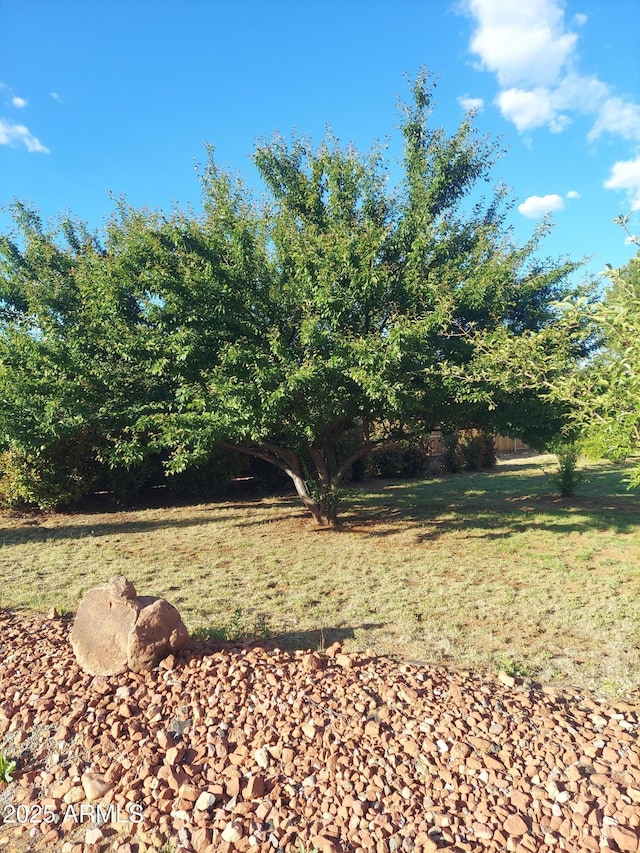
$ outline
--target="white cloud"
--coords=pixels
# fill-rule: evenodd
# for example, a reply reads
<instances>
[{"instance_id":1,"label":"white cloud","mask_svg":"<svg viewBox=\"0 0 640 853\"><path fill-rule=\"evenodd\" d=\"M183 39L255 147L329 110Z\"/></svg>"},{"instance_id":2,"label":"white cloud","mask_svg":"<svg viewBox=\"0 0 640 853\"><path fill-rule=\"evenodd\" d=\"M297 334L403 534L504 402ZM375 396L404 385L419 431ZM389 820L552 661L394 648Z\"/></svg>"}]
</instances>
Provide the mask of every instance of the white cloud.
<instances>
[{"instance_id":1,"label":"white cloud","mask_svg":"<svg viewBox=\"0 0 640 853\"><path fill-rule=\"evenodd\" d=\"M571 122L570 112L589 114L596 114L602 105L606 104L611 88L595 77L569 73L553 87L536 87L528 89L512 88L501 91L495 101L503 116L514 123L520 132L545 126L552 132L562 132ZM613 128L613 115L606 123Z\"/></svg>"},{"instance_id":2,"label":"white cloud","mask_svg":"<svg viewBox=\"0 0 640 853\"><path fill-rule=\"evenodd\" d=\"M581 198L580 192L572 190L566 194L566 198L569 199L577 199Z\"/></svg>"},{"instance_id":3,"label":"white cloud","mask_svg":"<svg viewBox=\"0 0 640 853\"><path fill-rule=\"evenodd\" d=\"M62 99L60 95L56 92L54 91L55 92L51 92L51 98L60 103L62 103Z\"/></svg>"},{"instance_id":4,"label":"white cloud","mask_svg":"<svg viewBox=\"0 0 640 853\"><path fill-rule=\"evenodd\" d=\"M501 92L497 97L496 102L503 116L514 123L520 132L537 128L546 125L554 132L560 132L568 121L567 117L558 113L554 107L551 92L545 88L539 88L529 91L516 88L511 88Z\"/></svg>"},{"instance_id":5,"label":"white cloud","mask_svg":"<svg viewBox=\"0 0 640 853\"><path fill-rule=\"evenodd\" d=\"M633 160L621 161L614 163L610 176L603 184L605 188L615 190L623 190L627 192L632 211L640 210L640 155Z\"/></svg>"},{"instance_id":6,"label":"white cloud","mask_svg":"<svg viewBox=\"0 0 640 853\"><path fill-rule=\"evenodd\" d=\"M570 112L596 117L588 139L593 140L606 132L627 139L640 141L640 104L613 95L611 87L596 76L580 74L577 69L577 34L569 31L565 25L564 4L559 0L527 0L518 4L512 0L464 0L464 9L476 21L469 47L479 58L479 66L496 74L500 89L496 102L503 116L522 132L545 126L553 132L561 132L571 121ZM583 26L588 18L579 12L572 19L573 26Z\"/></svg>"},{"instance_id":7,"label":"white cloud","mask_svg":"<svg viewBox=\"0 0 640 853\"><path fill-rule=\"evenodd\" d=\"M550 212L563 209L564 203L563 198L557 194L549 194L544 196L529 196L523 203L518 206L518 211L525 216L532 219L536 219L541 217Z\"/></svg>"},{"instance_id":8,"label":"white cloud","mask_svg":"<svg viewBox=\"0 0 640 853\"><path fill-rule=\"evenodd\" d=\"M468 11L476 19L477 27L470 44L471 50L479 56L481 67L495 73L501 86L505 87L519 84L546 85L553 83L573 58L577 40L577 34L564 32L564 12L556 0L528 0L524 3L515 3L511 0L467 0Z\"/></svg>"},{"instance_id":9,"label":"white cloud","mask_svg":"<svg viewBox=\"0 0 640 853\"><path fill-rule=\"evenodd\" d=\"M603 102L610 94L611 88L594 75L583 75L571 72L560 79L552 92L554 106L560 110L573 110L586 114L593 114L597 112Z\"/></svg>"},{"instance_id":10,"label":"white cloud","mask_svg":"<svg viewBox=\"0 0 640 853\"><path fill-rule=\"evenodd\" d=\"M625 100L620 97L610 97L605 100L601 106L595 122L588 135L589 140L597 139L603 132L618 135L628 140L640 141L640 105Z\"/></svg>"},{"instance_id":11,"label":"white cloud","mask_svg":"<svg viewBox=\"0 0 640 853\"><path fill-rule=\"evenodd\" d=\"M28 104L28 100L24 98L18 96L13 93L10 86L3 82L0 82L0 91L4 91L7 93L8 99L5 103L11 103L11 105L19 109L24 108Z\"/></svg>"},{"instance_id":12,"label":"white cloud","mask_svg":"<svg viewBox=\"0 0 640 853\"><path fill-rule=\"evenodd\" d=\"M474 110L481 111L484 107L484 100L481 98L476 98L466 95L458 98L458 102L462 108L466 111Z\"/></svg>"},{"instance_id":13,"label":"white cloud","mask_svg":"<svg viewBox=\"0 0 640 853\"><path fill-rule=\"evenodd\" d=\"M44 146L35 136L33 136L25 125L17 124L0 118L0 145L8 145L14 147L18 145L24 145L30 153L49 153L49 149Z\"/></svg>"}]
</instances>

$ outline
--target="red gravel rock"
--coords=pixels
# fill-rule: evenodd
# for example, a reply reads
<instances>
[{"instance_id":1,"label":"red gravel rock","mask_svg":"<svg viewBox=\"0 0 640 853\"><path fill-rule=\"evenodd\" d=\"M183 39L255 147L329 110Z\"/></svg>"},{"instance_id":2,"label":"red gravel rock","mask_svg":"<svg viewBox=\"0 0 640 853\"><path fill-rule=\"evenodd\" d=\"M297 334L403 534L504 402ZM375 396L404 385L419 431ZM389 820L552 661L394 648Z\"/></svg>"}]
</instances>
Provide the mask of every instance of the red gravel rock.
<instances>
[{"instance_id":1,"label":"red gravel rock","mask_svg":"<svg viewBox=\"0 0 640 853\"><path fill-rule=\"evenodd\" d=\"M527 823L518 815L510 815L505 821L503 825L504 831L510 836L514 836L518 837L526 834L528 830Z\"/></svg>"},{"instance_id":2,"label":"red gravel rock","mask_svg":"<svg viewBox=\"0 0 640 853\"><path fill-rule=\"evenodd\" d=\"M64 816L66 807L141 808L141 822L112 821L101 825L100 852L144 853L165 843L197 853L258 852L317 847L323 853L384 853L439 850L532 853L557 849L578 852L605 849L636 853L640 850L640 709L600 706L585 696L553 689L537 690L476 675L344 654L337 644L325 654L198 644L152 672L93 678L79 670L68 642L68 622L0 614L0 753L20 761L14 780L0 792L0 807L46 803L61 820L38 827L0 826L0 850L9 852L83 849L90 825ZM93 802L98 782L106 787Z\"/></svg>"},{"instance_id":3,"label":"red gravel rock","mask_svg":"<svg viewBox=\"0 0 640 853\"><path fill-rule=\"evenodd\" d=\"M620 851L624 851L624 853L636 853L640 846L640 833L636 830L618 825L612 825L609 829L609 837L613 839L617 845Z\"/></svg>"}]
</instances>

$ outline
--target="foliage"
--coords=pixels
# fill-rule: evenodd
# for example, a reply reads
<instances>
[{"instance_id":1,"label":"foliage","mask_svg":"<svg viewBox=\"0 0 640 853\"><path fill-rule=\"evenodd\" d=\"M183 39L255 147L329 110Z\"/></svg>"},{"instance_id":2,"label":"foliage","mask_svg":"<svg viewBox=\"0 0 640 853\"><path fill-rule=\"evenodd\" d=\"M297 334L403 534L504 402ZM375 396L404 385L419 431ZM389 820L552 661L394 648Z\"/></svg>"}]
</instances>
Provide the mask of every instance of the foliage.
<instances>
[{"instance_id":1,"label":"foliage","mask_svg":"<svg viewBox=\"0 0 640 853\"><path fill-rule=\"evenodd\" d=\"M493 436L478 431L474 429L458 430L445 429L442 434L442 440L445 447L444 461L446 467L450 472L455 473L463 470L468 471L479 471L494 467L497 461Z\"/></svg>"},{"instance_id":2,"label":"foliage","mask_svg":"<svg viewBox=\"0 0 640 853\"><path fill-rule=\"evenodd\" d=\"M147 321L145 305L131 264L119 247L117 232L111 232L108 251L80 224L64 218L54 230L46 231L37 214L18 202L12 207L20 238L0 237L0 446L11 453L19 472L15 489L21 499L47 506L79 499L91 489L99 466L129 468L140 464L149 453L157 452L143 433L136 433L136 423L141 411L160 404L164 385L155 381L154 375L161 339Z\"/></svg>"},{"instance_id":3,"label":"foliage","mask_svg":"<svg viewBox=\"0 0 640 853\"><path fill-rule=\"evenodd\" d=\"M241 607L237 607L230 618L228 624L222 628L214 628L200 627L192 632L192 636L201 641L219 640L234 641L244 639L255 639L266 640L272 636L268 616L263 613L258 614L251 620Z\"/></svg>"},{"instance_id":4,"label":"foliage","mask_svg":"<svg viewBox=\"0 0 640 853\"><path fill-rule=\"evenodd\" d=\"M298 846L295 848L290 848L292 853L320 853L319 849L315 847L307 847L301 839L298 839Z\"/></svg>"},{"instance_id":5,"label":"foliage","mask_svg":"<svg viewBox=\"0 0 640 853\"><path fill-rule=\"evenodd\" d=\"M200 626L191 632L191 636L200 642L215 641L222 641L227 639L226 631L224 628Z\"/></svg>"},{"instance_id":6,"label":"foliage","mask_svg":"<svg viewBox=\"0 0 640 853\"><path fill-rule=\"evenodd\" d=\"M15 446L0 453L0 506L15 507L27 504L36 504L42 508L53 508L60 505L78 502L88 494L96 482L98 471L92 460L90 446L79 437L75 441L65 436L34 451L23 450Z\"/></svg>"},{"instance_id":7,"label":"foliage","mask_svg":"<svg viewBox=\"0 0 640 853\"><path fill-rule=\"evenodd\" d=\"M37 461L60 441L73 443L91 435L91 459L109 469L130 469L159 454L170 475L201 464L220 446L272 464L290 477L300 498L320 525L336 524L341 483L376 446L399 440L420 440L443 422L455 429L508 423L511 434L531 423L543 424L545 433L556 433L566 416L562 406L543 401L537 388L519 380L497 385L489 376L522 339L547 355L551 373L563 370L576 352L556 330L558 316L552 304L570 291L566 278L576 264L533 261L544 227L523 248L513 244L504 222L509 207L502 186L473 204L469 197L488 176L500 152L491 141L478 136L467 117L451 137L430 125L434 88L424 73L412 85L412 102L404 106L400 127L405 143L401 182L390 190L388 169L379 150L363 154L329 136L318 148L298 137L260 142L254 158L268 197L259 205L240 181L218 169L211 153L202 174L203 214L135 212L120 202L102 240L68 218L46 232L36 214L21 204L13 206L20 237L0 239L0 446Z\"/></svg>"},{"instance_id":8,"label":"foliage","mask_svg":"<svg viewBox=\"0 0 640 853\"><path fill-rule=\"evenodd\" d=\"M214 448L208 458L198 465L190 467L181 472L165 475L165 483L172 494L178 497L184 497L205 499L222 496L229 493L233 481L240 476L247 476L251 473L247 458L223 448Z\"/></svg>"},{"instance_id":9,"label":"foliage","mask_svg":"<svg viewBox=\"0 0 640 853\"><path fill-rule=\"evenodd\" d=\"M583 480L583 476L578 470L577 466L579 454L577 446L573 443L557 442L549 448L556 455L558 463L558 470L551 475L552 480L563 498L564 497L573 495L580 484Z\"/></svg>"},{"instance_id":10,"label":"foliage","mask_svg":"<svg viewBox=\"0 0 640 853\"><path fill-rule=\"evenodd\" d=\"M145 457L137 464L128 466L115 464L103 470L97 487L107 492L116 504L125 505L129 504L137 498L145 489L157 485L163 481L164 474L159 453Z\"/></svg>"},{"instance_id":11,"label":"foliage","mask_svg":"<svg viewBox=\"0 0 640 853\"><path fill-rule=\"evenodd\" d=\"M15 770L17 765L16 761L9 761L0 753L0 782L12 782L12 775Z\"/></svg>"},{"instance_id":12,"label":"foliage","mask_svg":"<svg viewBox=\"0 0 640 853\"><path fill-rule=\"evenodd\" d=\"M381 445L374 449L367 460L365 473L369 476L384 478L419 478L427 476L430 470L432 459L427 441L419 441L399 440L399 441Z\"/></svg>"},{"instance_id":13,"label":"foliage","mask_svg":"<svg viewBox=\"0 0 640 853\"><path fill-rule=\"evenodd\" d=\"M602 302L598 305L594 316L601 333L601 347L581 376L578 390L580 401L580 418L585 431L585 449L592 454L615 460L638 455L640 451L640 251L625 267L616 270L608 268L611 283ZM631 479L631 485L640 486L640 466L637 466ZM627 218L621 218L620 223L626 226Z\"/></svg>"},{"instance_id":14,"label":"foliage","mask_svg":"<svg viewBox=\"0 0 640 853\"><path fill-rule=\"evenodd\" d=\"M530 666L519 660L515 660L506 655L502 656L497 665L498 670L503 672L512 677L526 678L532 675L532 670Z\"/></svg>"},{"instance_id":15,"label":"foliage","mask_svg":"<svg viewBox=\"0 0 640 853\"><path fill-rule=\"evenodd\" d=\"M579 327L590 330L590 345L585 358L567 365L569 369L557 375L553 383L549 383L534 359L524 360L530 380L535 376L538 385L547 384L547 400L567 408L570 415L563 430L564 442L579 441L580 449L590 457L620 460L640 454L640 252L619 270L607 265L608 286L602 298L597 300L579 299L561 303L563 315L558 329L561 334L564 327L568 338ZM629 215L614 220L626 229L631 242L638 243L638 238L628 233ZM640 485L640 466L637 466L630 479L630 486Z\"/></svg>"}]
</instances>

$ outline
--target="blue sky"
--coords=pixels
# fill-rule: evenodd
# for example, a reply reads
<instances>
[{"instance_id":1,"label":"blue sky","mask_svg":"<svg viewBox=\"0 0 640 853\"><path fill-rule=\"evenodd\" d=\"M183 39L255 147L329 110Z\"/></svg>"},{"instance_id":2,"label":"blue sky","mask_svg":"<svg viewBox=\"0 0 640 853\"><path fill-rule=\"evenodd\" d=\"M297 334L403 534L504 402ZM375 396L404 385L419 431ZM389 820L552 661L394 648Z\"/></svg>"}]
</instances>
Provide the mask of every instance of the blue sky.
<instances>
[{"instance_id":1,"label":"blue sky","mask_svg":"<svg viewBox=\"0 0 640 853\"><path fill-rule=\"evenodd\" d=\"M45 220L67 209L97 229L114 208L109 194L125 195L130 204L170 210L174 204L199 206L199 186L194 164L205 159L204 143L214 144L217 162L257 181L250 157L258 138L297 130L320 142L328 123L336 136L365 150L376 140L390 139L388 157L393 168L402 150L396 129L398 98L409 98L404 72L414 78L422 65L438 76L433 123L454 131L468 106L476 106L478 130L500 138L508 150L492 173L510 187L515 203L509 219L519 240L524 242L545 210L553 210L555 227L542 246L541 255L590 257L589 272L626 263L636 252L612 218L635 209L631 230L640 231L640 2L636 0L347 0L134 0L0 0L0 205L17 198L38 206ZM0 232L10 230L10 217L0 212Z\"/></svg>"}]
</instances>

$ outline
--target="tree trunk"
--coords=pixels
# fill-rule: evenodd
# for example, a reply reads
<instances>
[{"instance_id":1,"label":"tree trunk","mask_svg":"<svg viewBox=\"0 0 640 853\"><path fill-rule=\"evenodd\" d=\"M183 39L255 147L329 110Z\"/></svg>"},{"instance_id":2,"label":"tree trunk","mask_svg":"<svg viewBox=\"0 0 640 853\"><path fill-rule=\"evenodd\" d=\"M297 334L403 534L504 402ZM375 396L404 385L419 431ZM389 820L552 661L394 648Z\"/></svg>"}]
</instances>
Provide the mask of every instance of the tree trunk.
<instances>
[{"instance_id":1,"label":"tree trunk","mask_svg":"<svg viewBox=\"0 0 640 853\"><path fill-rule=\"evenodd\" d=\"M323 490L319 499L314 499L310 493L306 483L303 477L298 475L293 476L288 472L292 478L298 495L313 517L317 525L323 527L335 527L339 526L337 510L337 504L333 490Z\"/></svg>"},{"instance_id":2,"label":"tree trunk","mask_svg":"<svg viewBox=\"0 0 640 853\"><path fill-rule=\"evenodd\" d=\"M251 448L225 441L221 444L230 449L248 454L272 463L288 474L294 485L299 498L310 513L319 527L335 528L339 526L337 506L337 495L342 477L340 471L334 478L330 477L321 457L318 453L315 460L319 470L319 499L311 493L303 475L301 462L297 453L264 442L261 447Z\"/></svg>"},{"instance_id":3,"label":"tree trunk","mask_svg":"<svg viewBox=\"0 0 640 853\"><path fill-rule=\"evenodd\" d=\"M362 445L338 467L336 459L335 436L330 440L329 434L325 435L323 443L324 453L315 444L307 449L317 471L316 488L311 491L304 477L300 456L297 452L277 446L265 441L259 447L249 447L225 441L221 442L224 447L256 457L275 465L283 471L291 478L299 498L320 528L337 528L341 525L338 516L338 497L344 479L350 470L353 463L370 452L373 447L386 443L389 439L370 441L368 434L368 424L364 421Z\"/></svg>"},{"instance_id":4,"label":"tree trunk","mask_svg":"<svg viewBox=\"0 0 640 853\"><path fill-rule=\"evenodd\" d=\"M319 527L336 528L340 526L336 508L328 509L321 503L307 504L307 507L311 513L316 523Z\"/></svg>"}]
</instances>

